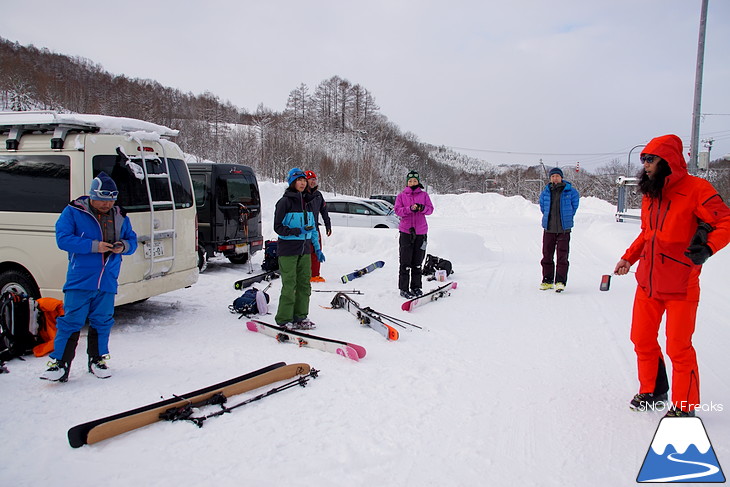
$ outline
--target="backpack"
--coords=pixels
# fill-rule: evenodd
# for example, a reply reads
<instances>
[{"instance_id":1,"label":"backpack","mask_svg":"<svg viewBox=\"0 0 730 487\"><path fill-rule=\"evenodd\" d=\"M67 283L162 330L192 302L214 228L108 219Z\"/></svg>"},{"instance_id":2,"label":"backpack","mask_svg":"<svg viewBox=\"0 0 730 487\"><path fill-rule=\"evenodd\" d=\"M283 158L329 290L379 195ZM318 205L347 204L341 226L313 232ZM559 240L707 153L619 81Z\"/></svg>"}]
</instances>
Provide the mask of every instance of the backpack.
<instances>
[{"instance_id":1,"label":"backpack","mask_svg":"<svg viewBox=\"0 0 730 487\"><path fill-rule=\"evenodd\" d=\"M434 276L437 270L445 270L447 275L453 274L452 265L450 261L428 254L426 257L425 263L422 270L422 275L427 275ZM436 278L433 276L433 279L429 278L430 281Z\"/></svg>"},{"instance_id":2,"label":"backpack","mask_svg":"<svg viewBox=\"0 0 730 487\"><path fill-rule=\"evenodd\" d=\"M256 288L250 288L244 292L241 296L235 299L229 307L230 313L240 313L241 315L239 319L244 316L250 317L251 315L268 313L268 308L269 296L266 292L257 290Z\"/></svg>"},{"instance_id":3,"label":"backpack","mask_svg":"<svg viewBox=\"0 0 730 487\"><path fill-rule=\"evenodd\" d=\"M278 260L278 252L277 250L278 244L277 240L269 240L265 242L264 259L262 265L262 270L267 271L274 271L279 269Z\"/></svg>"},{"instance_id":4,"label":"backpack","mask_svg":"<svg viewBox=\"0 0 730 487\"><path fill-rule=\"evenodd\" d=\"M39 311L38 305L34 299L27 296L8 291L0 295L0 362L32 353L34 347L43 341L39 335L45 324L43 313Z\"/></svg>"}]
</instances>

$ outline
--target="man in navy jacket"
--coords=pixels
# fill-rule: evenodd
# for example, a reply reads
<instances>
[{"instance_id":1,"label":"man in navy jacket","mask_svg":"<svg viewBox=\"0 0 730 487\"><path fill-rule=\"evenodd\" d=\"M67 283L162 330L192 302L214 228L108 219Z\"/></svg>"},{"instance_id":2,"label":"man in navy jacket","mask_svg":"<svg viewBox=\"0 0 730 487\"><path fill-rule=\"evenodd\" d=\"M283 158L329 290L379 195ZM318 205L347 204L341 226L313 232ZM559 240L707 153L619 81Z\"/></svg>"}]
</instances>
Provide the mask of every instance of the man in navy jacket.
<instances>
[{"instance_id":1,"label":"man in navy jacket","mask_svg":"<svg viewBox=\"0 0 730 487\"><path fill-rule=\"evenodd\" d=\"M540 287L541 291L555 288L556 292L562 292L567 282L569 263L568 259L571 230L574 223L574 217L579 205L579 193L568 181L563 179L563 173L560 168L556 167L549 171L550 181L541 193L539 198L539 202L542 213L543 239L542 258L541 262L543 279ZM557 266L552 258L557 252Z\"/></svg>"},{"instance_id":2,"label":"man in navy jacket","mask_svg":"<svg viewBox=\"0 0 730 487\"><path fill-rule=\"evenodd\" d=\"M88 371L100 378L107 378L111 375L106 361L109 357L108 341L113 323L114 302L122 259L121 255L132 255L137 247L137 237L124 210L114 204L119 194L115 183L106 173L102 172L92 181L88 196L83 196L73 201L64 209L56 223L56 238L58 247L68 253L69 261L66 281L64 285L64 316L57 319L57 332L47 369L40 379L62 382L66 382L79 338L80 331L88 319L89 325L87 352L88 356Z\"/></svg>"}]
</instances>

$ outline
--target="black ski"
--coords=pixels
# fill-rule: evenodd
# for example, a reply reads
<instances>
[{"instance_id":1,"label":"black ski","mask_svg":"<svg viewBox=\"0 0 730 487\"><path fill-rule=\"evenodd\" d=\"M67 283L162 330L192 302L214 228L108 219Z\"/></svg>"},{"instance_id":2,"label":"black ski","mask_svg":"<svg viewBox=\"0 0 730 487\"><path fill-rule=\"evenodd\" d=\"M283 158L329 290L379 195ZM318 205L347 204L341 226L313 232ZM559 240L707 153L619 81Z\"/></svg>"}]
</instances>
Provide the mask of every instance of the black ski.
<instances>
[{"instance_id":1,"label":"black ski","mask_svg":"<svg viewBox=\"0 0 730 487\"><path fill-rule=\"evenodd\" d=\"M246 288L258 282L265 281L263 280L269 281L279 277L279 270L275 271L270 271L254 276L245 279L239 280L234 283L234 289L238 290Z\"/></svg>"},{"instance_id":2,"label":"black ski","mask_svg":"<svg viewBox=\"0 0 730 487\"><path fill-rule=\"evenodd\" d=\"M85 423L73 427L67 432L70 445L75 448L81 447L85 444L93 444L120 434L151 424L160 420L160 415L171 408L181 407L186 404L203 401L217 394L222 393L227 396L243 393L278 381L290 379L298 375L304 375L310 373L310 366L306 364L297 364L287 365L283 361L247 374L182 395L177 395L168 399L110 416Z\"/></svg>"}]
</instances>

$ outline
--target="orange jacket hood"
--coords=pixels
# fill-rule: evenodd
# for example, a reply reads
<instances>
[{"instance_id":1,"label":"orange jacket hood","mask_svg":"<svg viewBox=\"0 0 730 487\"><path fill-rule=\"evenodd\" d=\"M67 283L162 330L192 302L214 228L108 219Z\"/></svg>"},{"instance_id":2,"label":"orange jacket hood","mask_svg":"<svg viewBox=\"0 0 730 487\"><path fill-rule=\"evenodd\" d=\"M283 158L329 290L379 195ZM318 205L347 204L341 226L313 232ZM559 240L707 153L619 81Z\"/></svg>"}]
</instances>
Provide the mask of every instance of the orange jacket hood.
<instances>
[{"instance_id":1,"label":"orange jacket hood","mask_svg":"<svg viewBox=\"0 0 730 487\"><path fill-rule=\"evenodd\" d=\"M675 135L671 134L657 137L651 140L642 151L641 155L649 154L659 156L667 162L673 174L667 178L666 183L673 182L688 174L686 162L683 155L683 145L681 139Z\"/></svg>"}]
</instances>

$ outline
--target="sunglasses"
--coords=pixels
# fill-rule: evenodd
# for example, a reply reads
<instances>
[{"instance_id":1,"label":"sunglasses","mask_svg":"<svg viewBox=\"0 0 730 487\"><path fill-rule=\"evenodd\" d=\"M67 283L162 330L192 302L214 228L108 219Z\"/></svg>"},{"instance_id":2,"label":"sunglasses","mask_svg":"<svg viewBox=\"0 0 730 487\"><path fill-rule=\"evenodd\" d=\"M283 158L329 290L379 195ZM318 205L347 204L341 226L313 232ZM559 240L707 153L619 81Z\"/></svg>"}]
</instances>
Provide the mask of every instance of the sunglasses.
<instances>
[{"instance_id":1,"label":"sunglasses","mask_svg":"<svg viewBox=\"0 0 730 487\"><path fill-rule=\"evenodd\" d=\"M100 197L109 198L117 198L119 193L119 191L102 190L96 190L96 195Z\"/></svg>"},{"instance_id":2,"label":"sunglasses","mask_svg":"<svg viewBox=\"0 0 730 487\"><path fill-rule=\"evenodd\" d=\"M640 159L642 163L648 163L650 164L654 162L655 160L659 159L659 157L654 155L643 155L645 156L641 156Z\"/></svg>"}]
</instances>

